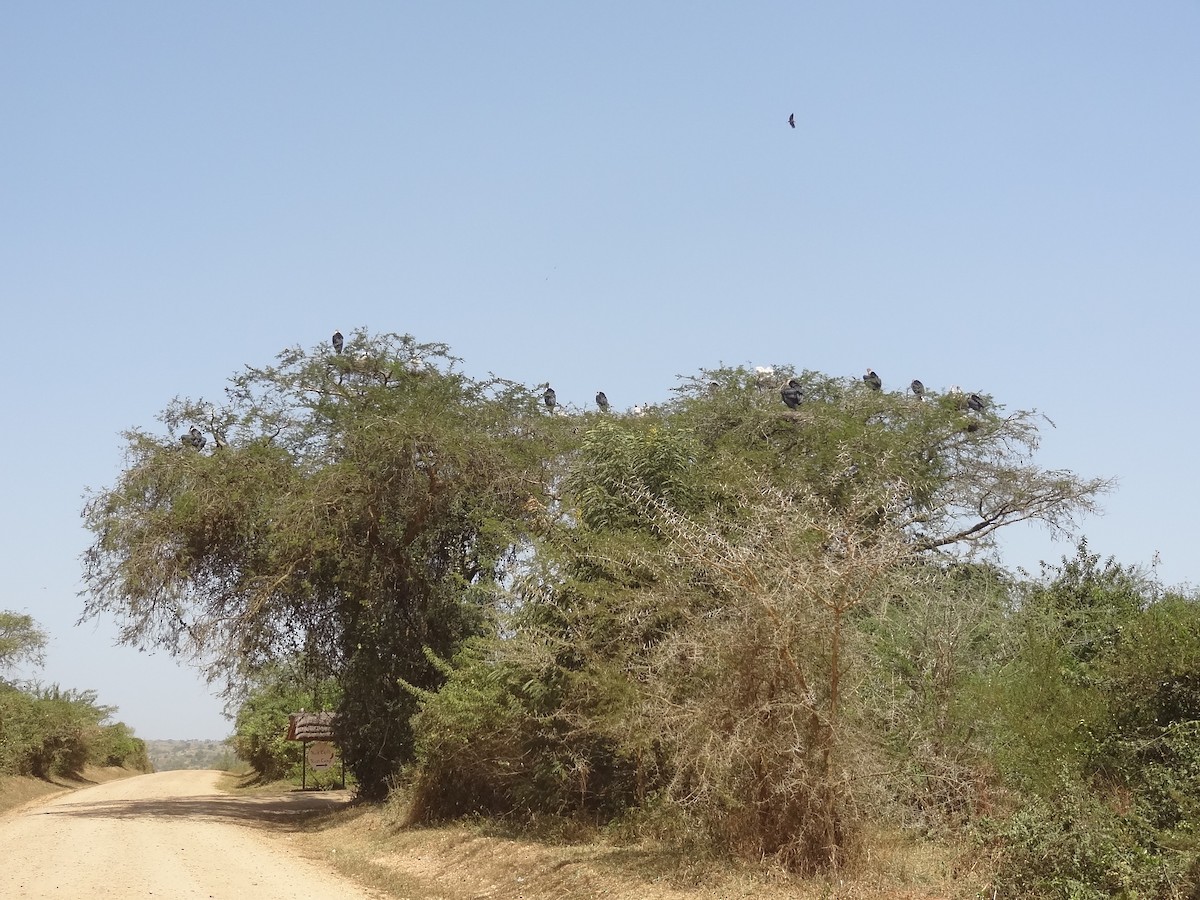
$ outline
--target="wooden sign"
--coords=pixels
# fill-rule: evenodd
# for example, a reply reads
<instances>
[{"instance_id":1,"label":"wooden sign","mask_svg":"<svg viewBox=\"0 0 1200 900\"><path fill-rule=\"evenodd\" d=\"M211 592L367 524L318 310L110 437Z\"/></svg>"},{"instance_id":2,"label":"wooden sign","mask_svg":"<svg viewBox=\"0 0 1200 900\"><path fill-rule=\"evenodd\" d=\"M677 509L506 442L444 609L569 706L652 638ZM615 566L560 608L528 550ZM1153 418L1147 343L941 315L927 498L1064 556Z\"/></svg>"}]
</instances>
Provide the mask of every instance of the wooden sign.
<instances>
[{"instance_id":1,"label":"wooden sign","mask_svg":"<svg viewBox=\"0 0 1200 900\"><path fill-rule=\"evenodd\" d=\"M334 758L334 743L321 741L312 744L307 750L308 765L315 770L322 770L327 769L332 765Z\"/></svg>"}]
</instances>

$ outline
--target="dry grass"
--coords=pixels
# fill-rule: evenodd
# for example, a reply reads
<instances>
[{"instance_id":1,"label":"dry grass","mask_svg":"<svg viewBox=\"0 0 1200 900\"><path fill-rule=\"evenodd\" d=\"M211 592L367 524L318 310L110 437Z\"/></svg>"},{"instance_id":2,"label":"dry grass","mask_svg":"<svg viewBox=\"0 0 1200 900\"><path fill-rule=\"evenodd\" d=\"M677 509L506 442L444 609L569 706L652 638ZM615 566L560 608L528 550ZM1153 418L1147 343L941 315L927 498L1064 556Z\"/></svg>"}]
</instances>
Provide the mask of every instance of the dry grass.
<instances>
[{"instance_id":1,"label":"dry grass","mask_svg":"<svg viewBox=\"0 0 1200 900\"><path fill-rule=\"evenodd\" d=\"M855 873L832 879L808 878L702 857L651 844L616 844L600 839L585 843L558 843L499 836L484 826L403 827L388 806L349 805L314 817L299 831L282 838L292 850L329 865L358 882L387 896L407 900L476 900L508 898L531 900L602 897L614 900L733 900L740 897L779 900L932 900L986 896L986 873L961 870L965 855L954 848L907 842L894 835L872 834L871 851ZM295 790L293 785L276 786L278 792ZM269 789L254 788L256 796Z\"/></svg>"},{"instance_id":2,"label":"dry grass","mask_svg":"<svg viewBox=\"0 0 1200 900\"><path fill-rule=\"evenodd\" d=\"M144 773L117 767L103 767L87 766L79 779L56 776L48 780L27 776L0 776L0 816L10 814L32 803L42 801L56 795L120 778L136 776Z\"/></svg>"}]
</instances>

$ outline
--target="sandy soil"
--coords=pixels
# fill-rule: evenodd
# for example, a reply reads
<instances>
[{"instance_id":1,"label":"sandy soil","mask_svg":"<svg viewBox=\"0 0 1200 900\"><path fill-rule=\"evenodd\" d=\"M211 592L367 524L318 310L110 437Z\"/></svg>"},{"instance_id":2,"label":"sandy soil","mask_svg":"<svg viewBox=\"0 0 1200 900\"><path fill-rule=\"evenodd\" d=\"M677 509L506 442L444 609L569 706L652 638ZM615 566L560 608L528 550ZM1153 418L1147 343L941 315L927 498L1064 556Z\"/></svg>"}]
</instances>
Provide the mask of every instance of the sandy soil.
<instances>
[{"instance_id":1,"label":"sandy soil","mask_svg":"<svg viewBox=\"0 0 1200 900\"><path fill-rule=\"evenodd\" d=\"M378 896L289 851L286 839L299 811L340 805L346 798L338 792L295 794L263 798L231 796L215 788L219 773L210 771L174 771L134 777L91 787L23 808L0 819L0 898L87 898L100 897L217 898L221 900L375 900Z\"/></svg>"}]
</instances>

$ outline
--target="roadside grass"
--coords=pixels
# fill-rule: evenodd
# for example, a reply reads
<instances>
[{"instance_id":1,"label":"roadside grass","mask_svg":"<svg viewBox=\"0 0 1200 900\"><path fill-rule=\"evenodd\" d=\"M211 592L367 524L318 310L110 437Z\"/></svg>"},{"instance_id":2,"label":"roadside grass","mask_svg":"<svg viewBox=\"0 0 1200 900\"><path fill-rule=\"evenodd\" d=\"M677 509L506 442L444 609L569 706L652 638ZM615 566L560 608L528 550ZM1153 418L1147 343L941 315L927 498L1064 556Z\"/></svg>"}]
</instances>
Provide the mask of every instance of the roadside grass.
<instances>
[{"instance_id":1,"label":"roadside grass","mask_svg":"<svg viewBox=\"0 0 1200 900\"><path fill-rule=\"evenodd\" d=\"M35 802L45 800L57 795L113 780L139 775L144 773L118 767L106 767L86 766L80 777L53 776L49 780L28 776L18 776L0 775L0 816L6 815Z\"/></svg>"},{"instance_id":2,"label":"roadside grass","mask_svg":"<svg viewBox=\"0 0 1200 900\"><path fill-rule=\"evenodd\" d=\"M347 800L346 806L305 816L295 829L276 836L296 853L329 866L349 878L388 897L410 900L474 900L479 897L557 900L598 896L617 900L728 900L739 898L767 900L934 900L991 896L987 872L967 848L913 841L899 834L884 832L873 835L871 855L854 871L837 878L802 878L767 868L750 866L661 846L650 842L616 843L598 831L569 842L504 834L494 823L483 822L430 827L406 826L398 806L358 804ZM245 774L225 776L221 786L232 793L258 796L298 792L300 788L288 782L254 786Z\"/></svg>"}]
</instances>

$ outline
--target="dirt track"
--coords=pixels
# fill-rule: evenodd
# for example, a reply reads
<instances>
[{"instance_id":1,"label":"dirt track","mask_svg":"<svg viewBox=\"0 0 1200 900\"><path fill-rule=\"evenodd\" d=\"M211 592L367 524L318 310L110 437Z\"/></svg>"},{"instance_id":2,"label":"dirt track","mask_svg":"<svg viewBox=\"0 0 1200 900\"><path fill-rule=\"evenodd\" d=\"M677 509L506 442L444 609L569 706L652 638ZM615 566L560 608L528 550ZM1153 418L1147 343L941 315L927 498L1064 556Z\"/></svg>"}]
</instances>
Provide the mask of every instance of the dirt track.
<instances>
[{"instance_id":1,"label":"dirt track","mask_svg":"<svg viewBox=\"0 0 1200 900\"><path fill-rule=\"evenodd\" d=\"M308 793L266 798L238 797L218 791L216 771L173 771L120 780L80 790L0 818L0 897L70 900L99 897L214 898L221 900L366 900L377 896L289 852L284 839L298 811L342 803L336 795Z\"/></svg>"}]
</instances>

